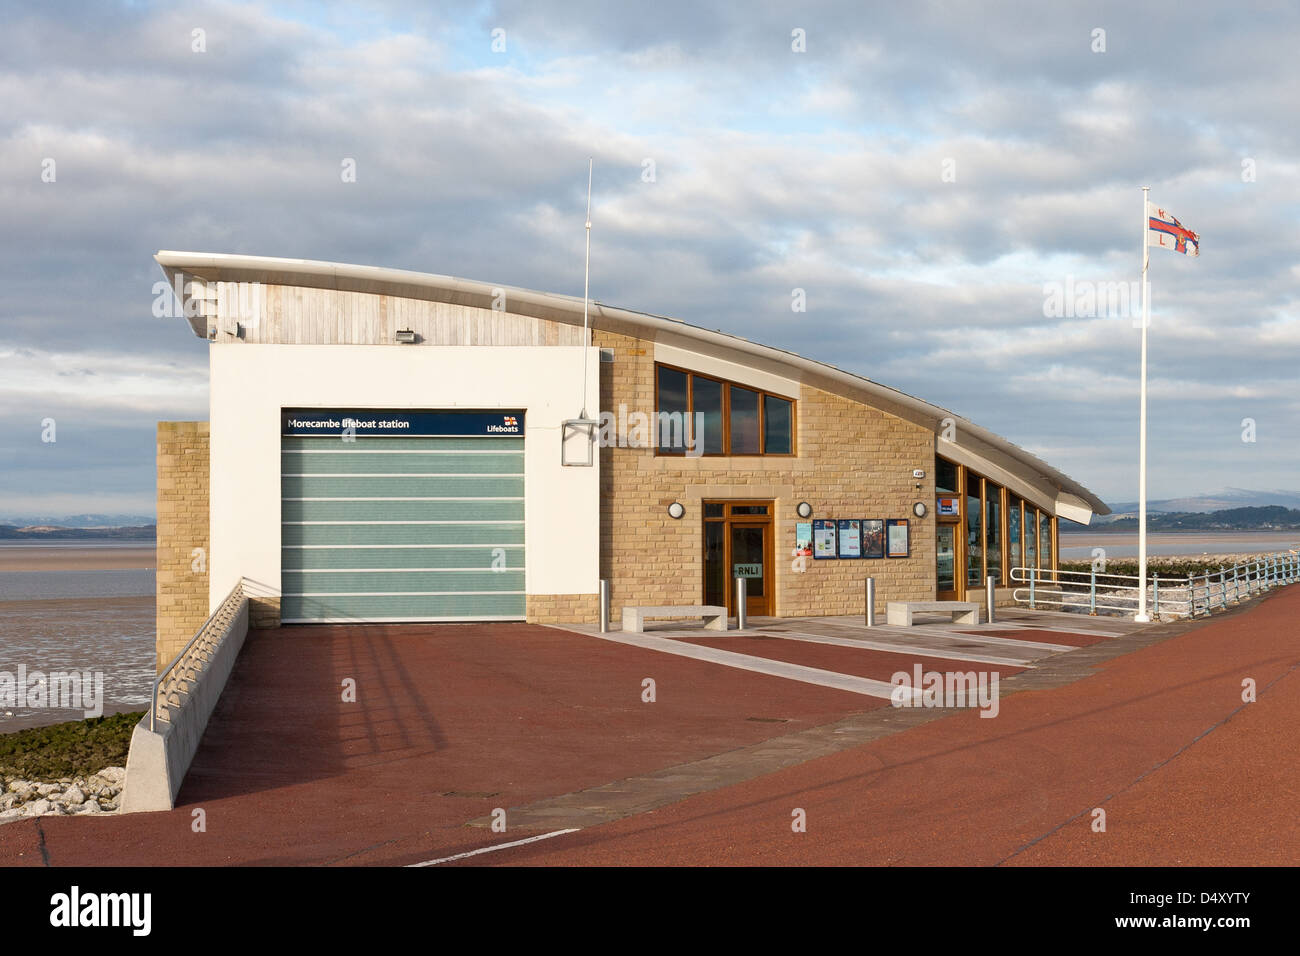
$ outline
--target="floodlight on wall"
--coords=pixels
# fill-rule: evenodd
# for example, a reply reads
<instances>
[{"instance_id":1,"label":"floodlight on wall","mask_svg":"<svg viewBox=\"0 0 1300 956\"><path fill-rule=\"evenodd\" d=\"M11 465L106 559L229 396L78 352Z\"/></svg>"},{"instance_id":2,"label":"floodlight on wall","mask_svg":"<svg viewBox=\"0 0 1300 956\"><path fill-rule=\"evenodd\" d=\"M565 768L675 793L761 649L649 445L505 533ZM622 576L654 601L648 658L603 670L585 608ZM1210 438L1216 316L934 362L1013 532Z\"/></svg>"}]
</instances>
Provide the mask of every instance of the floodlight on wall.
<instances>
[{"instance_id":1,"label":"floodlight on wall","mask_svg":"<svg viewBox=\"0 0 1300 956\"><path fill-rule=\"evenodd\" d=\"M406 329L400 329L395 332L395 341L399 344L415 344L418 340L418 335L414 330Z\"/></svg>"},{"instance_id":2,"label":"floodlight on wall","mask_svg":"<svg viewBox=\"0 0 1300 956\"><path fill-rule=\"evenodd\" d=\"M669 505L667 510L669 515L674 519L681 519L685 512L685 508L680 502L674 501Z\"/></svg>"},{"instance_id":3,"label":"floodlight on wall","mask_svg":"<svg viewBox=\"0 0 1300 956\"><path fill-rule=\"evenodd\" d=\"M562 430L561 463L563 467L592 467L594 463L594 449L596 432L599 422L585 417L562 421Z\"/></svg>"},{"instance_id":4,"label":"floodlight on wall","mask_svg":"<svg viewBox=\"0 0 1300 956\"><path fill-rule=\"evenodd\" d=\"M807 501L802 501L796 506L796 510L799 517L804 518L810 517L812 513L812 507Z\"/></svg>"}]
</instances>

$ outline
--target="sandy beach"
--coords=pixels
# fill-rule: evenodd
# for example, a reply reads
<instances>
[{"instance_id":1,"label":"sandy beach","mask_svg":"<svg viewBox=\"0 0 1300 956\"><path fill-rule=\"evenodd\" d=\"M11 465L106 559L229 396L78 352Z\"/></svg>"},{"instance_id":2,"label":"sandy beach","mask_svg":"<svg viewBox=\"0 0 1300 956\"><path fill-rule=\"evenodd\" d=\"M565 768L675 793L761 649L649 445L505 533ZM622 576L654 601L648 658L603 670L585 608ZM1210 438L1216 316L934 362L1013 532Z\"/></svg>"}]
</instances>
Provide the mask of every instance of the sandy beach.
<instances>
[{"instance_id":1,"label":"sandy beach","mask_svg":"<svg viewBox=\"0 0 1300 956\"><path fill-rule=\"evenodd\" d=\"M99 546L95 547L20 545L15 546L0 544L0 571L110 570L133 569L151 569L156 567L156 551L153 543L142 543L121 546Z\"/></svg>"}]
</instances>

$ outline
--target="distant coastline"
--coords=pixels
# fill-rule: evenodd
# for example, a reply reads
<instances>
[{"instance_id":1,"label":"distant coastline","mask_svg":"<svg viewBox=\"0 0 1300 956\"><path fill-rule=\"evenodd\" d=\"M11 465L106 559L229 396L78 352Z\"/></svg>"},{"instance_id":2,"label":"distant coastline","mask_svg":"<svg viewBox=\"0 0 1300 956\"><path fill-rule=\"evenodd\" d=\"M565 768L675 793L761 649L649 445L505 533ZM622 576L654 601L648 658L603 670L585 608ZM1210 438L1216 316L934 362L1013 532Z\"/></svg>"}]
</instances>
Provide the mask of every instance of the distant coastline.
<instances>
[{"instance_id":1,"label":"distant coastline","mask_svg":"<svg viewBox=\"0 0 1300 956\"><path fill-rule=\"evenodd\" d=\"M1149 512L1147 518L1147 533L1158 532L1171 534L1186 533L1300 533L1300 510L1278 506L1261 506L1226 509L1209 512ZM1135 533L1138 529L1138 518L1130 513L1111 517L1100 517L1087 526L1062 521L1060 530L1064 534L1118 534Z\"/></svg>"}]
</instances>

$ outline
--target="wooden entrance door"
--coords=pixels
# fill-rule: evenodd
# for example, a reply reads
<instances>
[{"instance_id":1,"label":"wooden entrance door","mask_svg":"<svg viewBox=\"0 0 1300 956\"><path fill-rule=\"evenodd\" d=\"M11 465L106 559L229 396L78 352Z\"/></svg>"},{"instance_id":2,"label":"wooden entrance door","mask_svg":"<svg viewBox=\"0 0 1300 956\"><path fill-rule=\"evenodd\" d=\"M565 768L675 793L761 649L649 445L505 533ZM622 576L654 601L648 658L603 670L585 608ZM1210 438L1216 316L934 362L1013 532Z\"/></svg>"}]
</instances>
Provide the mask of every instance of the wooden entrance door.
<instances>
[{"instance_id":1,"label":"wooden entrance door","mask_svg":"<svg viewBox=\"0 0 1300 956\"><path fill-rule=\"evenodd\" d=\"M703 598L705 604L727 607L729 614L735 615L735 577L744 577L747 582L746 614L765 616L773 614L775 578L773 562L774 538L772 529L773 503L749 501L705 501L704 506L704 567Z\"/></svg>"}]
</instances>

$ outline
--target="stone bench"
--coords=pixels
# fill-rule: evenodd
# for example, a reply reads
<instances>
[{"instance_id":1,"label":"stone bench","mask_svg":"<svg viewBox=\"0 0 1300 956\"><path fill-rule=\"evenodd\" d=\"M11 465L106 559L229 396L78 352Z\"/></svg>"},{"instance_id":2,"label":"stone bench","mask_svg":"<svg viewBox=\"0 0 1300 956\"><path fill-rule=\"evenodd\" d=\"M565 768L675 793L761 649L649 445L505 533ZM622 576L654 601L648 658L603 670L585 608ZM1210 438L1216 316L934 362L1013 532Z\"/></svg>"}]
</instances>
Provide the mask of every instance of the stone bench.
<instances>
[{"instance_id":1,"label":"stone bench","mask_svg":"<svg viewBox=\"0 0 1300 956\"><path fill-rule=\"evenodd\" d=\"M705 629L724 631L728 629L727 610L724 606L625 606L622 611L622 629L626 632L643 632L646 618L703 618Z\"/></svg>"},{"instance_id":2,"label":"stone bench","mask_svg":"<svg viewBox=\"0 0 1300 956\"><path fill-rule=\"evenodd\" d=\"M913 626L913 614L918 612L951 614L953 622L968 625L977 625L979 621L979 604L974 602L936 601L927 602L887 602L887 624L906 627Z\"/></svg>"}]
</instances>

